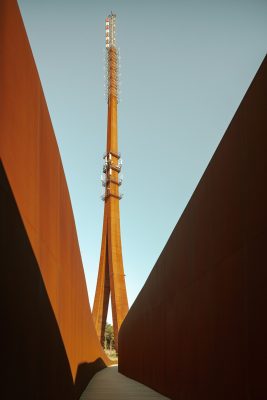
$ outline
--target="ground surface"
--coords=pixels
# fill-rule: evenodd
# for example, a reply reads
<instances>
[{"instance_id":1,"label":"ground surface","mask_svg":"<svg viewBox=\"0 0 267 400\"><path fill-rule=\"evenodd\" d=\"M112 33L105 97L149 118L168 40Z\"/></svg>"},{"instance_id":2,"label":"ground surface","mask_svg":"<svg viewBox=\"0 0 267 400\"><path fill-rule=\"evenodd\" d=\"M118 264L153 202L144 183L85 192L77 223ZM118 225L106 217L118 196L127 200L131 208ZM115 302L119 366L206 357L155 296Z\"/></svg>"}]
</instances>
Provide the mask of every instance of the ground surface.
<instances>
[{"instance_id":1,"label":"ground surface","mask_svg":"<svg viewBox=\"0 0 267 400\"><path fill-rule=\"evenodd\" d=\"M163 400L167 398L156 392L144 385L126 377L118 372L117 366L113 366L106 368L96 374L90 382L79 400L124 400L128 399L133 400L137 399L139 400L146 399L144 400L154 399Z\"/></svg>"}]
</instances>

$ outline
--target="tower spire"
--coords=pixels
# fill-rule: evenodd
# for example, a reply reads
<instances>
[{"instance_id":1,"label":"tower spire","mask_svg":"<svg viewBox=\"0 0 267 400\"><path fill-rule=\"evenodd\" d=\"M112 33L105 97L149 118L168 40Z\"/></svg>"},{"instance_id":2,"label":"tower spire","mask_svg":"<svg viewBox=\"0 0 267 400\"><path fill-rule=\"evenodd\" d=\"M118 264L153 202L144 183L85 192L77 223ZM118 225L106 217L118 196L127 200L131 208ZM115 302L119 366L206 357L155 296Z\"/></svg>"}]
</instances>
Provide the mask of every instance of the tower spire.
<instances>
[{"instance_id":1,"label":"tower spire","mask_svg":"<svg viewBox=\"0 0 267 400\"><path fill-rule=\"evenodd\" d=\"M123 264L122 253L120 230L120 218L119 201L122 197L119 191L120 186L122 182L119 175L121 171L121 159L118 150L117 115L118 91L118 51L116 45L116 15L112 13L106 19L106 52L107 86L108 116L107 125L107 139L106 152L104 156L103 177L102 181L105 191L102 197L104 204L104 215L101 250L97 283L93 309L93 318L98 336L102 344L104 343L104 336L109 300L109 296L111 299L115 347L118 348L118 331L128 311L128 305Z\"/></svg>"}]
</instances>

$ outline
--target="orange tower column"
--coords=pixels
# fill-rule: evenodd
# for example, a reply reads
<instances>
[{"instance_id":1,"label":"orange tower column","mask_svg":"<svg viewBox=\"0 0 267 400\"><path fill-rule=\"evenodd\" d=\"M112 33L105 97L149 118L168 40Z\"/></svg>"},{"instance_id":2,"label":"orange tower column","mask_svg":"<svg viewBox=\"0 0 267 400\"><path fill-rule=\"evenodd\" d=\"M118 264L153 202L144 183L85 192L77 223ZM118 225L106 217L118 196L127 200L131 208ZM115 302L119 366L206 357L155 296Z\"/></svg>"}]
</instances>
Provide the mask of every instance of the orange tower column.
<instances>
[{"instance_id":1,"label":"orange tower column","mask_svg":"<svg viewBox=\"0 0 267 400\"><path fill-rule=\"evenodd\" d=\"M121 180L119 176L121 169L120 155L118 151L117 116L118 90L118 53L115 40L116 16L112 13L106 19L106 46L107 68L107 86L108 108L107 135L107 142L106 153L104 157L105 161L103 169L104 177L102 183L105 188L105 193L102 197L105 203L101 250L98 277L93 309L93 317L98 336L102 344L104 343L104 335L110 294L112 307L113 325L115 341L115 348L118 349L118 331L128 311L128 304L123 263L120 230L120 217L119 202L121 198L119 191Z\"/></svg>"}]
</instances>

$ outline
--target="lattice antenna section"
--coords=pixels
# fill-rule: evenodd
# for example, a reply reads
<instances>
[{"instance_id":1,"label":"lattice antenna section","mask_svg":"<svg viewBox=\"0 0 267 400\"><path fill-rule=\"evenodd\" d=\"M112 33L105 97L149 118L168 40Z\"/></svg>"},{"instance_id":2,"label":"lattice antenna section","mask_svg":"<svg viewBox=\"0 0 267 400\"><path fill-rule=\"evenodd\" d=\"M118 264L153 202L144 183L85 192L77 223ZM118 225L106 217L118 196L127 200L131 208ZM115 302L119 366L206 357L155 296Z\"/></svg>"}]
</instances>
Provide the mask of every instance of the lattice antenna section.
<instances>
[{"instance_id":1,"label":"lattice antenna section","mask_svg":"<svg viewBox=\"0 0 267 400\"><path fill-rule=\"evenodd\" d=\"M119 52L116 45L116 14L111 13L106 19L105 25L106 33L106 45L105 68L106 72L105 74L106 80L105 84L106 90L106 98L108 102L111 95L117 98L117 103L119 100L119 71L120 67L119 62L120 57L119 56Z\"/></svg>"}]
</instances>

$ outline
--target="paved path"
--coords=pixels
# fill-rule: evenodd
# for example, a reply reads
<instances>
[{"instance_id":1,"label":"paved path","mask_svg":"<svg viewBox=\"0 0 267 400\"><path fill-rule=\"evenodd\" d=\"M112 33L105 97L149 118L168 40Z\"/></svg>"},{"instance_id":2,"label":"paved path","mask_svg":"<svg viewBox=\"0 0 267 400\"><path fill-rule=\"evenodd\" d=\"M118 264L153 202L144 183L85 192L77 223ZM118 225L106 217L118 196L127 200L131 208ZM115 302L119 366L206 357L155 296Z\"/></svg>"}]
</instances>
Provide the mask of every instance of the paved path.
<instances>
[{"instance_id":1,"label":"paved path","mask_svg":"<svg viewBox=\"0 0 267 400\"><path fill-rule=\"evenodd\" d=\"M143 400L141 399L148 400L166 400L167 398L158 393L144 385L126 377L118 372L117 366L112 366L102 370L95 375L90 382L79 400Z\"/></svg>"}]
</instances>

